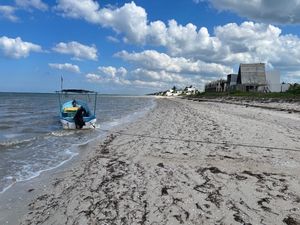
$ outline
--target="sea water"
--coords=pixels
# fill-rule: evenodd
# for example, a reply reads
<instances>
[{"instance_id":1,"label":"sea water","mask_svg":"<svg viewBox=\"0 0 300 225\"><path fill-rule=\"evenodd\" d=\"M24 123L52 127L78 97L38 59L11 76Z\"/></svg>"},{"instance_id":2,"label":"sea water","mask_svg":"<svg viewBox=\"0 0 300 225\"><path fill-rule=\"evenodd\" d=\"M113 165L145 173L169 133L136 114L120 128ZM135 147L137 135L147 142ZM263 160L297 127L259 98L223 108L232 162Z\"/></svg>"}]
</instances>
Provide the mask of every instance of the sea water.
<instances>
[{"instance_id":1,"label":"sea water","mask_svg":"<svg viewBox=\"0 0 300 225\"><path fill-rule=\"evenodd\" d=\"M78 146L86 143L98 137L105 135L105 131L110 129L115 126L130 122L142 115L154 106L155 102L153 98L148 97L118 96L110 96L102 95L98 96L96 113L97 121L96 129L86 130L63 130L59 120L59 106L57 94L15 93L0 93L0 193L4 193L11 186L18 182L28 180L38 176L44 171L50 170L58 167L71 159L79 153Z\"/></svg>"}]
</instances>

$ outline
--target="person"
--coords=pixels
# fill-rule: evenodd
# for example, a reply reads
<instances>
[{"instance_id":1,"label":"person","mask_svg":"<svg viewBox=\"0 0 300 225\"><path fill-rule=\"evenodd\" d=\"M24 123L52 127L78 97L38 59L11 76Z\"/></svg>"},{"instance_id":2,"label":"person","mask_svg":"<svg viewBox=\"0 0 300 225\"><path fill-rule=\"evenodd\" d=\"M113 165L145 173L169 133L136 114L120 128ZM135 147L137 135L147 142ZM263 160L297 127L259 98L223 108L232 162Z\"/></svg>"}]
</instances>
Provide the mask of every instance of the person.
<instances>
[{"instance_id":1,"label":"person","mask_svg":"<svg viewBox=\"0 0 300 225\"><path fill-rule=\"evenodd\" d=\"M85 124L83 117L83 116L87 114L87 113L84 107L81 106L77 111L74 117L74 121L75 123L76 129L81 129Z\"/></svg>"},{"instance_id":2,"label":"person","mask_svg":"<svg viewBox=\"0 0 300 225\"><path fill-rule=\"evenodd\" d=\"M76 107L77 103L75 99L72 101L72 106L75 107Z\"/></svg>"}]
</instances>

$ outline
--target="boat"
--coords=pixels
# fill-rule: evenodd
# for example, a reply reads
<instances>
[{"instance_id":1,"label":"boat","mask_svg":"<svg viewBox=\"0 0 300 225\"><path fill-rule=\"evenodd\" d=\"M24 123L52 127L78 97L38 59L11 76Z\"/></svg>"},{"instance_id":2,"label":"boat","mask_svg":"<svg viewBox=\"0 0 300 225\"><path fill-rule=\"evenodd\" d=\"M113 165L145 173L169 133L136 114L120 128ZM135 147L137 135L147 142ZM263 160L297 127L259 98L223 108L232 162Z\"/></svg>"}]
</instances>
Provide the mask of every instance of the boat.
<instances>
[{"instance_id":1,"label":"boat","mask_svg":"<svg viewBox=\"0 0 300 225\"><path fill-rule=\"evenodd\" d=\"M65 89L56 92L59 97L60 117L60 121L62 125L63 129L90 129L96 127L96 110L97 96L97 92L87 90L77 89ZM88 102L93 102L93 109L90 108Z\"/></svg>"}]
</instances>

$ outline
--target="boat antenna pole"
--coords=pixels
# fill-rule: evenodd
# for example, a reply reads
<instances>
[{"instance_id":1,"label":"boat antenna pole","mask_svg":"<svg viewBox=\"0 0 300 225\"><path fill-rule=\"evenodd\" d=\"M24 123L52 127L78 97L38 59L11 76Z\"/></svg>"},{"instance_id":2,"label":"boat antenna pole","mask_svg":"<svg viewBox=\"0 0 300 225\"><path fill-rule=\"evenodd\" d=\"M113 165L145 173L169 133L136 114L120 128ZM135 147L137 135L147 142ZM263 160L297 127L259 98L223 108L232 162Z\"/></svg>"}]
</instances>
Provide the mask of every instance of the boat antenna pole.
<instances>
[{"instance_id":1,"label":"boat antenna pole","mask_svg":"<svg viewBox=\"0 0 300 225\"><path fill-rule=\"evenodd\" d=\"M96 111L97 101L97 93L98 95L97 91L95 94L94 105L94 115L96 115Z\"/></svg>"},{"instance_id":2,"label":"boat antenna pole","mask_svg":"<svg viewBox=\"0 0 300 225\"><path fill-rule=\"evenodd\" d=\"M61 74L61 92L63 89L63 76Z\"/></svg>"}]
</instances>

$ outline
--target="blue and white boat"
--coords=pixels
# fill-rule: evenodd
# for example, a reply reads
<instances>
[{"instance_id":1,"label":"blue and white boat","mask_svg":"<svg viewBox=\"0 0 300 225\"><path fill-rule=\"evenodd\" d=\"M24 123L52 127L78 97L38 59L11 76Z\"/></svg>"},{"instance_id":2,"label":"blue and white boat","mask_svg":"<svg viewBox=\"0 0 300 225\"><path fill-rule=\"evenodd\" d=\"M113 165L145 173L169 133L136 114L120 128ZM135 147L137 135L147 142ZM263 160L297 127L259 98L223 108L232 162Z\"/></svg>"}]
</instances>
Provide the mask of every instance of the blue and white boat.
<instances>
[{"instance_id":1,"label":"blue and white boat","mask_svg":"<svg viewBox=\"0 0 300 225\"><path fill-rule=\"evenodd\" d=\"M60 121L64 129L90 129L96 127L96 110L97 96L97 92L85 90L77 89L64 89L57 92L59 97L60 113ZM78 120L76 119L80 112L80 118L82 122L81 126L78 125ZM93 108L89 108L88 102L93 102Z\"/></svg>"}]
</instances>

